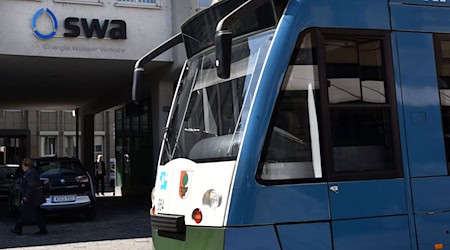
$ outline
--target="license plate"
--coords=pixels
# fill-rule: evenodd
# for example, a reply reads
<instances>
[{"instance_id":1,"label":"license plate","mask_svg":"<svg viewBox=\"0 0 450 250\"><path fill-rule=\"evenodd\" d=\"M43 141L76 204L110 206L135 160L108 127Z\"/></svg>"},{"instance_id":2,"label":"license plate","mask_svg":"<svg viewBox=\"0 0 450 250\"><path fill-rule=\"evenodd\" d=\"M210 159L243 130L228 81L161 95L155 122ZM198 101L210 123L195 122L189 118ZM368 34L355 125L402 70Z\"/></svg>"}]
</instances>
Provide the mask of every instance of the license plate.
<instances>
[{"instance_id":1,"label":"license plate","mask_svg":"<svg viewBox=\"0 0 450 250\"><path fill-rule=\"evenodd\" d=\"M59 196L53 196L52 195L51 200L53 203L64 202L72 202L76 200L76 195L61 195Z\"/></svg>"}]
</instances>

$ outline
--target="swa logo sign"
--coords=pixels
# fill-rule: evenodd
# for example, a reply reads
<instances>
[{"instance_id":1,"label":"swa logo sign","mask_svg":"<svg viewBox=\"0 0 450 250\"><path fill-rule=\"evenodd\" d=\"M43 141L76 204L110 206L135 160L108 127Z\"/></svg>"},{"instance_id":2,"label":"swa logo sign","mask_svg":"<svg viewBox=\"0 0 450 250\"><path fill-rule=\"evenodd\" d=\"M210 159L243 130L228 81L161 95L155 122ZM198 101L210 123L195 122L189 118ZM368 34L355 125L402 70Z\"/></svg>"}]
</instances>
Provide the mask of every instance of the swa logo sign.
<instances>
[{"instance_id":1,"label":"swa logo sign","mask_svg":"<svg viewBox=\"0 0 450 250\"><path fill-rule=\"evenodd\" d=\"M64 27L66 32L62 35L65 37L72 38L80 36L83 33L86 38L96 37L101 39L108 37L111 39L127 39L126 22L122 20L103 20L103 24L97 19L93 19L89 22L86 18L70 17L64 18ZM34 35L39 38L45 40L53 38L58 30L58 21L55 14L49 8L41 8L34 14L31 25ZM45 33L38 30L38 19L44 16L45 14L51 19L53 27L50 32Z\"/></svg>"},{"instance_id":2,"label":"swa logo sign","mask_svg":"<svg viewBox=\"0 0 450 250\"><path fill-rule=\"evenodd\" d=\"M50 9L46 9L42 8L37 11L33 17L32 22L32 28L34 35L41 39L45 39L44 40L52 38L55 35L58 28L58 22L55 15L54 14ZM45 14L47 14L51 19L53 23L53 28L50 34L44 34L40 32L37 28L37 22L38 18Z\"/></svg>"}]
</instances>

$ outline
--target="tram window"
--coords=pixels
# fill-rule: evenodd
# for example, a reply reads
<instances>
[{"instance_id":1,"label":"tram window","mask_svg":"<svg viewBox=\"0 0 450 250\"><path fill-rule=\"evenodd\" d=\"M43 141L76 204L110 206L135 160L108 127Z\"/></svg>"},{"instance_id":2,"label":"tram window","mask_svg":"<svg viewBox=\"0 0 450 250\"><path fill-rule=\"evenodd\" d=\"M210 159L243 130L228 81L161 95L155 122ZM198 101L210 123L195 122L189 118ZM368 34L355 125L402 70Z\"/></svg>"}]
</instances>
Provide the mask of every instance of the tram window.
<instances>
[{"instance_id":1,"label":"tram window","mask_svg":"<svg viewBox=\"0 0 450 250\"><path fill-rule=\"evenodd\" d=\"M330 39L326 41L326 54L329 100L330 104L347 103L386 103L384 84L384 70L382 61L381 40L364 40L360 41L354 40L346 40Z\"/></svg>"},{"instance_id":2,"label":"tram window","mask_svg":"<svg viewBox=\"0 0 450 250\"><path fill-rule=\"evenodd\" d=\"M391 136L389 119L390 119L388 110L382 109L362 110L344 110L336 109L331 112L332 140L332 146L334 162L334 172L362 171L388 169L393 168L393 159L391 141Z\"/></svg>"},{"instance_id":3,"label":"tram window","mask_svg":"<svg viewBox=\"0 0 450 250\"><path fill-rule=\"evenodd\" d=\"M444 139L447 161L447 165L450 169L450 37L446 37L438 38L437 47L436 45L438 79L440 96L441 109Z\"/></svg>"},{"instance_id":4,"label":"tram window","mask_svg":"<svg viewBox=\"0 0 450 250\"><path fill-rule=\"evenodd\" d=\"M264 155L264 160L260 175L261 180L280 180L322 178L322 171L319 140L318 123L317 119L320 108L318 100L319 96L318 68L315 57L315 40L313 34L307 34L301 42L297 45L292 59L284 80L277 102L273 117L272 116L273 124Z\"/></svg>"},{"instance_id":5,"label":"tram window","mask_svg":"<svg viewBox=\"0 0 450 250\"><path fill-rule=\"evenodd\" d=\"M393 148L391 128L391 107L387 102L385 91L386 80L384 71L382 39L360 38L331 38L325 40L326 73L327 75L329 107L331 130L332 157L333 167L332 172L336 173L345 172L355 172L391 169L395 168L393 153Z\"/></svg>"},{"instance_id":6,"label":"tram window","mask_svg":"<svg viewBox=\"0 0 450 250\"><path fill-rule=\"evenodd\" d=\"M394 87L390 57L385 47L389 46L388 34L379 32L366 32L368 36L354 32L349 35L335 34L330 31L315 30L305 34L297 42L276 103L257 176L258 181L277 184L284 183L370 179L399 177L402 175L398 124L396 113Z\"/></svg>"}]
</instances>

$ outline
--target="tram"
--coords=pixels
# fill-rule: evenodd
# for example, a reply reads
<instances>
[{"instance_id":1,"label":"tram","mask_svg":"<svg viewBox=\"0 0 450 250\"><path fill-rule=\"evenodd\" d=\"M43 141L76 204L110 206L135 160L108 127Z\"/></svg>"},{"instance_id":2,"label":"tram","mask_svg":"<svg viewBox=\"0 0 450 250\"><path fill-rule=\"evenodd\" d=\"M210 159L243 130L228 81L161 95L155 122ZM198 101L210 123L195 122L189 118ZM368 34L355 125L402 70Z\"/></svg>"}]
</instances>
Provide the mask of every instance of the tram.
<instances>
[{"instance_id":1,"label":"tram","mask_svg":"<svg viewBox=\"0 0 450 250\"><path fill-rule=\"evenodd\" d=\"M161 148L155 186L152 192L152 237L156 249L281 249L329 250L450 249L450 182L449 171L450 149L450 1L444 0L223 0L202 11L183 24L179 33L136 62L133 90L134 96L139 94L144 64L177 44L184 44L188 58L179 77Z\"/></svg>"}]
</instances>

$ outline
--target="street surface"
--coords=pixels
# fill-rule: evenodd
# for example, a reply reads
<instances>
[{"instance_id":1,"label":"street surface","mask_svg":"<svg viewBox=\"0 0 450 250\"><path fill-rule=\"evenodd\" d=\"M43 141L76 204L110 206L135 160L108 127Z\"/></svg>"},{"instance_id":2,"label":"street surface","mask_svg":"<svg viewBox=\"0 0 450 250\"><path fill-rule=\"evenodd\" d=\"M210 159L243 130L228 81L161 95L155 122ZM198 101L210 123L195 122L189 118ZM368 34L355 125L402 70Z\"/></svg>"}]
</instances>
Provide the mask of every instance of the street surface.
<instances>
[{"instance_id":1,"label":"street surface","mask_svg":"<svg viewBox=\"0 0 450 250\"><path fill-rule=\"evenodd\" d=\"M34 233L39 230L37 226L25 226L22 235L16 235L10 232L14 225L16 219L7 216L7 197L0 196L0 249L12 249L17 250L21 249L32 250L60 249L65 250L73 249L82 250L87 249L104 250L152 250L151 232L149 210L149 203L144 199L127 199L120 197L98 197L97 208L97 219L93 221L87 221L82 215L66 215L60 216L53 215L46 217L49 234L45 235L35 235Z\"/></svg>"}]
</instances>

